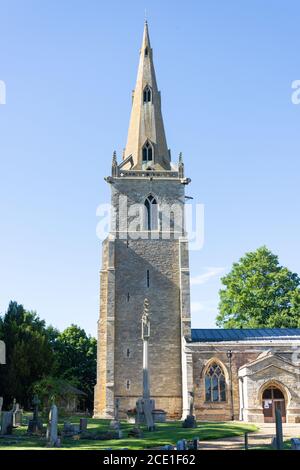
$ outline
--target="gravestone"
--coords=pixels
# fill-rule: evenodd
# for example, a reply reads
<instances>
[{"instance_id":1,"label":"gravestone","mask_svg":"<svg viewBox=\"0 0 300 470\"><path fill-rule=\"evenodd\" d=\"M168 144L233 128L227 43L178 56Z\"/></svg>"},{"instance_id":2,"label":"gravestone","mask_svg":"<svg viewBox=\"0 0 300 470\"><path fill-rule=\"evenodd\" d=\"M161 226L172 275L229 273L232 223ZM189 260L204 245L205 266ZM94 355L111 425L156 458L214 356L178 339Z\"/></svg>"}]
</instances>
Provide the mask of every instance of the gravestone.
<instances>
[{"instance_id":1,"label":"gravestone","mask_svg":"<svg viewBox=\"0 0 300 470\"><path fill-rule=\"evenodd\" d=\"M40 402L37 395L35 395L32 402L34 408L33 415L33 419L29 420L27 432L29 434L41 434L43 431L43 426L38 413L38 409Z\"/></svg>"},{"instance_id":2,"label":"gravestone","mask_svg":"<svg viewBox=\"0 0 300 470\"><path fill-rule=\"evenodd\" d=\"M182 425L185 428L194 428L197 426L196 419L194 415L194 394L193 392L189 392L189 416L188 414Z\"/></svg>"},{"instance_id":3,"label":"gravestone","mask_svg":"<svg viewBox=\"0 0 300 470\"><path fill-rule=\"evenodd\" d=\"M296 438L292 438L291 441L291 449L294 450L300 451L300 439Z\"/></svg>"},{"instance_id":4,"label":"gravestone","mask_svg":"<svg viewBox=\"0 0 300 470\"><path fill-rule=\"evenodd\" d=\"M47 430L47 438L48 442L51 447L58 447L59 444L58 439L58 432L57 428L58 424L58 412L56 404L52 404L49 414L49 422Z\"/></svg>"},{"instance_id":5,"label":"gravestone","mask_svg":"<svg viewBox=\"0 0 300 470\"><path fill-rule=\"evenodd\" d=\"M13 420L13 416L12 411L3 411L5 412L1 412L1 427L0 434L3 435L8 435L12 434L13 423L12 420Z\"/></svg>"},{"instance_id":6,"label":"gravestone","mask_svg":"<svg viewBox=\"0 0 300 470\"><path fill-rule=\"evenodd\" d=\"M119 413L119 400L117 397L115 401L114 414L114 418L115 419L111 420L109 427L109 431L112 431L116 433L117 438L122 438L123 436L122 432L120 428Z\"/></svg>"},{"instance_id":7,"label":"gravestone","mask_svg":"<svg viewBox=\"0 0 300 470\"><path fill-rule=\"evenodd\" d=\"M72 424L68 422L64 422L63 432L64 436L70 436L78 435L80 432L80 425L74 424Z\"/></svg>"},{"instance_id":8,"label":"gravestone","mask_svg":"<svg viewBox=\"0 0 300 470\"><path fill-rule=\"evenodd\" d=\"M87 418L80 418L80 422L79 429L80 432L85 432L87 430L87 426L88 422Z\"/></svg>"},{"instance_id":9,"label":"gravestone","mask_svg":"<svg viewBox=\"0 0 300 470\"><path fill-rule=\"evenodd\" d=\"M22 425L23 410L21 409L20 408L18 403L16 403L14 408L13 415L13 427L18 427Z\"/></svg>"},{"instance_id":10,"label":"gravestone","mask_svg":"<svg viewBox=\"0 0 300 470\"><path fill-rule=\"evenodd\" d=\"M141 438L143 438L143 433L140 427L139 426L135 426L135 427L131 429L128 433L128 437Z\"/></svg>"},{"instance_id":11,"label":"gravestone","mask_svg":"<svg viewBox=\"0 0 300 470\"><path fill-rule=\"evenodd\" d=\"M187 444L185 439L180 440L178 441L176 446L176 450L186 450Z\"/></svg>"},{"instance_id":12,"label":"gravestone","mask_svg":"<svg viewBox=\"0 0 300 470\"><path fill-rule=\"evenodd\" d=\"M198 450L199 446L199 437L194 437L192 441L192 449L194 450Z\"/></svg>"}]
</instances>

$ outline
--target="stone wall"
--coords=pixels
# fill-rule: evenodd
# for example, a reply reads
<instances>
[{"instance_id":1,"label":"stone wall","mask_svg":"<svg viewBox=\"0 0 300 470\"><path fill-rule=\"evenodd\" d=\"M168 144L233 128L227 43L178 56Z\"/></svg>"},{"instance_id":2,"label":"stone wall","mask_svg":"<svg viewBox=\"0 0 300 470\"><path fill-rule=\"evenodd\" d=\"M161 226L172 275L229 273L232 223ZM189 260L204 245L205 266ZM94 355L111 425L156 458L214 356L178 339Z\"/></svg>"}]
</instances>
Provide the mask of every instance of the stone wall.
<instances>
[{"instance_id":1,"label":"stone wall","mask_svg":"<svg viewBox=\"0 0 300 470\"><path fill-rule=\"evenodd\" d=\"M275 340L268 342L254 343L248 342L240 343L236 342L224 343L194 343L187 345L187 350L192 354L195 398L195 412L198 420L219 421L230 420L232 416L232 410L230 388L230 375L229 360L227 356L227 351L232 350L232 370L233 412L235 420L242 419L249 421L264 422L261 396L259 392L263 384L282 382L287 392L293 399L286 399L287 415L287 422L294 422L298 419L300 408L299 370L292 366L288 369L287 365L264 367L264 364L257 365L257 373L250 377L245 377L245 388L248 400L245 405L244 416L241 416L240 397L239 371L241 367L256 360L262 352L269 350L278 354L288 362L292 360L293 349L291 343L286 342L277 344ZM219 362L225 372L226 386L226 401L218 403L209 403L205 401L205 384L204 377L206 369L212 360Z\"/></svg>"},{"instance_id":2,"label":"stone wall","mask_svg":"<svg viewBox=\"0 0 300 470\"><path fill-rule=\"evenodd\" d=\"M184 200L184 187L179 179L127 178L115 178L112 187L112 203L114 208L113 227L109 240L104 243L103 262L101 273L101 289L100 318L98 326L98 345L97 384L95 390L95 416L112 416L114 398L120 398L120 412L124 414L129 409L134 407L137 399L142 393L142 353L141 320L144 299L148 298L150 303L151 323L151 335L149 343L150 385L151 397L155 399L157 408L165 409L169 418L182 418L182 334L190 335L190 309L188 247L183 235L183 222L176 220L173 236L168 238L160 229L155 233L144 233L142 239L134 233L124 234L124 221L131 221L133 204L142 203L150 193L157 199L159 211L165 204L171 205L176 203L183 208ZM120 196L127 197L125 207ZM150 282L148 288L147 275Z\"/></svg>"}]
</instances>

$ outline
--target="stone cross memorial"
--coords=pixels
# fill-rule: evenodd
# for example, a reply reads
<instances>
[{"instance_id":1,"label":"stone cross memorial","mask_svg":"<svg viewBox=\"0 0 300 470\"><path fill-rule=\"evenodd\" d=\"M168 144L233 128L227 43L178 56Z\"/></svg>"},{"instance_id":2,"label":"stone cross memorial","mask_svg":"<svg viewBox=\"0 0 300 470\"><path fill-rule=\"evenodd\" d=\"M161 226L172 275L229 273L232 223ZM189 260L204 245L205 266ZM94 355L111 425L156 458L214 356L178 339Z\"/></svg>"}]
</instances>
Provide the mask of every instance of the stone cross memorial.
<instances>
[{"instance_id":1,"label":"stone cross memorial","mask_svg":"<svg viewBox=\"0 0 300 470\"><path fill-rule=\"evenodd\" d=\"M39 418L38 409L40 402L37 395L34 395L32 402L34 408L33 411L33 417L29 422L28 427L28 431L26 431L30 434L39 434L42 432L43 428L42 422Z\"/></svg>"},{"instance_id":2,"label":"stone cross memorial","mask_svg":"<svg viewBox=\"0 0 300 470\"><path fill-rule=\"evenodd\" d=\"M143 351L143 397L137 401L137 410L139 410L138 414L140 417L140 411L142 411L148 430L152 431L155 429L153 417L154 404L154 400L150 400L150 384L149 380L148 347L150 335L150 318L149 303L148 299L145 299L142 317L142 329Z\"/></svg>"},{"instance_id":3,"label":"stone cross memorial","mask_svg":"<svg viewBox=\"0 0 300 470\"><path fill-rule=\"evenodd\" d=\"M182 425L185 428L194 428L197 426L196 421L196 419L194 415L194 394L193 392L189 392L189 414L184 421Z\"/></svg>"}]
</instances>

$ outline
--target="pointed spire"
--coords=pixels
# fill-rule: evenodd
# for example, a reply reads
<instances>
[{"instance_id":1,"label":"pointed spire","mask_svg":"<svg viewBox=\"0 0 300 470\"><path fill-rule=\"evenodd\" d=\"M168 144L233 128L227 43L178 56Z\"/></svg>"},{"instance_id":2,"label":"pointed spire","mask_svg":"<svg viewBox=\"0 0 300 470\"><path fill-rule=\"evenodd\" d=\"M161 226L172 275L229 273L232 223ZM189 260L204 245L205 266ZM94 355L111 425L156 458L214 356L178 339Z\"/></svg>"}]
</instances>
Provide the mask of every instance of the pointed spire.
<instances>
[{"instance_id":1,"label":"pointed spire","mask_svg":"<svg viewBox=\"0 0 300 470\"><path fill-rule=\"evenodd\" d=\"M142 50L146 48L147 46L150 50L151 47L149 33L148 23L147 20L145 20L144 25L143 39L142 46Z\"/></svg>"},{"instance_id":2,"label":"pointed spire","mask_svg":"<svg viewBox=\"0 0 300 470\"><path fill-rule=\"evenodd\" d=\"M124 160L131 155L134 163L134 169L139 170L150 167L160 170L161 169L170 170L170 157L165 135L163 120L161 110L161 104L160 93L157 86L148 26L147 20L145 21L136 85L134 93L127 142L124 156Z\"/></svg>"}]
</instances>

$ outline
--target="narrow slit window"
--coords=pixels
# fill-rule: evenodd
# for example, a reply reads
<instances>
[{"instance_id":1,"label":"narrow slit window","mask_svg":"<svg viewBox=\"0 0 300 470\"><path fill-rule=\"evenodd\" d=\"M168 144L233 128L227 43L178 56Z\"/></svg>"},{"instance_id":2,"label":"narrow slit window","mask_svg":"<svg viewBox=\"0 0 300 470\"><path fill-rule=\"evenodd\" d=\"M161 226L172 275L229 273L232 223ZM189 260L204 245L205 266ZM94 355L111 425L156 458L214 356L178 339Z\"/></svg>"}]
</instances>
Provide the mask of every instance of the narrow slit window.
<instances>
[{"instance_id":1,"label":"narrow slit window","mask_svg":"<svg viewBox=\"0 0 300 470\"><path fill-rule=\"evenodd\" d=\"M147 284L147 288L151 287L150 286L150 272L151 271L147 270L146 280Z\"/></svg>"},{"instance_id":2,"label":"narrow slit window","mask_svg":"<svg viewBox=\"0 0 300 470\"><path fill-rule=\"evenodd\" d=\"M131 352L129 348L127 348L126 354L127 358L130 358L131 356Z\"/></svg>"},{"instance_id":3,"label":"narrow slit window","mask_svg":"<svg viewBox=\"0 0 300 470\"><path fill-rule=\"evenodd\" d=\"M131 384L130 380L127 380L126 383L126 388L129 392Z\"/></svg>"},{"instance_id":4,"label":"narrow slit window","mask_svg":"<svg viewBox=\"0 0 300 470\"><path fill-rule=\"evenodd\" d=\"M127 293L127 302L131 301L130 300L130 295L131 294Z\"/></svg>"}]
</instances>

